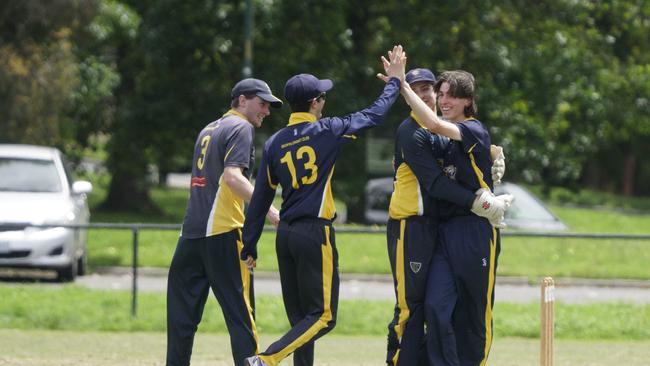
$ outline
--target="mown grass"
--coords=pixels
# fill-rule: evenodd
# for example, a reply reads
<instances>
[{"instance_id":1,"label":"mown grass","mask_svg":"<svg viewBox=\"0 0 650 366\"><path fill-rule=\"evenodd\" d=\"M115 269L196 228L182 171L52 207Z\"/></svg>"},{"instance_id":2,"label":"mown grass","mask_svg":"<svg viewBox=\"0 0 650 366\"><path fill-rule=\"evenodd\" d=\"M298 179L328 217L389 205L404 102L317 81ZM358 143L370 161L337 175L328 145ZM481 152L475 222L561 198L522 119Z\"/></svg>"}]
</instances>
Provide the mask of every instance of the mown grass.
<instances>
[{"instance_id":1,"label":"mown grass","mask_svg":"<svg viewBox=\"0 0 650 366\"><path fill-rule=\"evenodd\" d=\"M647 264L650 260L650 240L620 240L506 237L502 238L502 251L499 260L498 274L504 276L522 276L535 279L545 276L599 278L650 279ZM593 209L550 205L553 212L570 227L570 232L584 233L650 234L650 216L608 209ZM340 256L340 271L348 273L365 273L386 274L390 272L386 251L385 237L383 233L373 234L348 234L338 232L337 243ZM88 243L90 267L103 266L127 266L132 264L132 233L128 231L102 230L90 230ZM187 189L153 189L153 199L165 210L163 216L147 216L128 214L93 214L93 222L163 222L179 224L182 220L187 199ZM178 238L178 231L162 231L142 230L139 235L139 266L168 267ZM277 271L274 249L274 232L265 232L260 240L258 269L265 271ZM100 188L91 198L91 203L96 206L104 193Z\"/></svg>"},{"instance_id":2,"label":"mown grass","mask_svg":"<svg viewBox=\"0 0 650 366\"><path fill-rule=\"evenodd\" d=\"M650 197L631 197L589 189L582 189L575 191L560 187L545 188L541 186L527 186L527 188L545 201L549 203L564 205L571 205L594 208L595 207L637 212L650 212Z\"/></svg>"},{"instance_id":3,"label":"mown grass","mask_svg":"<svg viewBox=\"0 0 650 366\"><path fill-rule=\"evenodd\" d=\"M522 276L534 279L548 275L560 277L650 279L650 272L647 265L650 261L650 241L636 240L609 240L503 237L498 267L498 274L504 276ZM390 273L386 248L385 238L384 234L364 234L338 233L336 238L340 261L340 271L344 273L366 273L385 274ZM127 266L132 264L132 234L128 231L92 230L88 235L89 259L92 266L103 266L110 265ZM168 267L178 239L178 233L174 231L141 231L139 239L139 264L143 266ZM264 271L277 271L274 244L274 233L265 231L258 246L259 254L258 269Z\"/></svg>"},{"instance_id":4,"label":"mown grass","mask_svg":"<svg viewBox=\"0 0 650 366\"><path fill-rule=\"evenodd\" d=\"M40 366L84 365L89 366L152 366L165 365L166 334L158 332L117 332L29 330L0 329L0 365ZM558 366L607 366L612 365L645 366L650 358L650 341L582 340L555 340L555 359ZM328 334L316 342L314 365L319 366L367 366L384 364L386 341L385 336L347 336ZM488 365L509 366L528 366L539 365L539 341L534 339L496 337L488 361ZM195 339L191 362L192 366L227 366L233 364L228 335L199 332ZM279 334L261 334L260 342L263 348L278 338ZM291 356L281 365L291 365Z\"/></svg>"},{"instance_id":5,"label":"mown grass","mask_svg":"<svg viewBox=\"0 0 650 366\"><path fill-rule=\"evenodd\" d=\"M92 290L70 285L54 286L32 285L14 285L0 284L0 328L90 331L143 331L162 332L166 330L165 293L140 293L138 297L138 317L131 317L130 312L131 297L129 292ZM556 337L570 339L608 339L641 340L650 338L650 304L638 305L623 303L603 303L584 305L577 305L558 303L556 307ZM339 317L334 333L341 335L384 335L394 307L393 301L341 300L339 307ZM537 337L539 333L539 303L519 304L497 303L494 310L494 321L495 337ZM288 327L281 298L277 296L259 296L256 300L257 322L260 333L283 333ZM224 333L227 329L216 301L210 297L199 330L206 332Z\"/></svg>"}]
</instances>

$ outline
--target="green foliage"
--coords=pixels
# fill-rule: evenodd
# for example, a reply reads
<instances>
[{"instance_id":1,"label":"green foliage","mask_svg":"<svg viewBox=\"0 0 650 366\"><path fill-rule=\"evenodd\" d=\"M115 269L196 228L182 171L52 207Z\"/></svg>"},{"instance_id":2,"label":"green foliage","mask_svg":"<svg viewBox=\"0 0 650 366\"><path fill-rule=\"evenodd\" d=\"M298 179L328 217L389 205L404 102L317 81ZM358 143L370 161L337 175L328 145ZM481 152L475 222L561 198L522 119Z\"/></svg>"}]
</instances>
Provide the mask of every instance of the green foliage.
<instances>
[{"instance_id":1,"label":"green foliage","mask_svg":"<svg viewBox=\"0 0 650 366\"><path fill-rule=\"evenodd\" d=\"M325 115L342 115L368 106L382 87L373 75L381 68L377 58L396 42L404 45L409 55L409 67L422 66L438 71L461 68L474 72L478 83L479 118L489 127L493 141L506 147L509 180L576 189L582 186L630 195L650 193L650 186L641 183L650 180L649 145L645 142L650 136L650 92L649 3L636 1L583 1L555 0L536 3L505 0L440 2L410 1L268 1L254 0L255 14L253 76L267 81L278 95L289 76L305 71L335 80L335 87L328 97ZM227 110L231 86L241 77L244 36L243 25L245 2L198 0L193 2L117 0L36 2L10 0L0 4L0 141L20 141L57 145L80 160L96 134L110 137L107 163L112 179L104 207L112 210L157 211L150 198L149 166L156 165L160 173L187 169L195 136L201 127ZM364 185L368 178L366 141L363 137L344 148L335 173L334 193L350 207L349 217L357 222L362 216ZM290 111L285 108L270 115L257 136L258 144L285 123ZM371 133L390 138L397 122L406 116L408 109L400 100L385 124Z\"/></svg>"}]
</instances>

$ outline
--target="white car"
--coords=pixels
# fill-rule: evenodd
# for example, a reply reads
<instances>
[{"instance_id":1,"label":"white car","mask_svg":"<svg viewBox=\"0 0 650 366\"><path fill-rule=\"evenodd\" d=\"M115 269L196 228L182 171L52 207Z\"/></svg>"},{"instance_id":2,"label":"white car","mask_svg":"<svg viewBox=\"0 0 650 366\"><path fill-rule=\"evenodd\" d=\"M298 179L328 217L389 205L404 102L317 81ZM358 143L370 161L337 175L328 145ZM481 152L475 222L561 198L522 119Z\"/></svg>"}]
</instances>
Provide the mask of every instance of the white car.
<instances>
[{"instance_id":1,"label":"white car","mask_svg":"<svg viewBox=\"0 0 650 366\"><path fill-rule=\"evenodd\" d=\"M76 276L85 274L87 261L86 248L87 230L61 227L34 227L29 225L88 225L89 215L86 194L92 191L92 183L85 181L73 181L65 157L57 148L27 145L0 144L0 267L37 268L57 271L59 281L72 281Z\"/></svg>"}]
</instances>

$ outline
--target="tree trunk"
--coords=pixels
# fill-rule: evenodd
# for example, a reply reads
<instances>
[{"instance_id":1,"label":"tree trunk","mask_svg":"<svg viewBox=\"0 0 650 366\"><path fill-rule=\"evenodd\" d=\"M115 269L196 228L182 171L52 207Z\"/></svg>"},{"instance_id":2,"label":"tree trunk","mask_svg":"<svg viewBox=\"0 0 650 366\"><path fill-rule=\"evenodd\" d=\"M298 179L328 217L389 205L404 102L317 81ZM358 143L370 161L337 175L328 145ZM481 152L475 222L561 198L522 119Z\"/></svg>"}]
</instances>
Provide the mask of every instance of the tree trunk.
<instances>
[{"instance_id":1,"label":"tree trunk","mask_svg":"<svg viewBox=\"0 0 650 366\"><path fill-rule=\"evenodd\" d=\"M626 157L624 162L623 183L623 195L628 196L634 196L634 184L636 173L636 157L632 153L628 153Z\"/></svg>"},{"instance_id":2,"label":"tree trunk","mask_svg":"<svg viewBox=\"0 0 650 366\"><path fill-rule=\"evenodd\" d=\"M148 163L143 153L137 143L131 142L139 140L133 136L126 137L129 133L124 130L120 130L112 137L118 141L111 141L109 167L112 174L112 178L109 187L109 191L105 200L101 205L101 208L108 211L148 213L160 213L161 211L152 200L149 193L149 188L147 168ZM125 143L119 141L129 141Z\"/></svg>"}]
</instances>

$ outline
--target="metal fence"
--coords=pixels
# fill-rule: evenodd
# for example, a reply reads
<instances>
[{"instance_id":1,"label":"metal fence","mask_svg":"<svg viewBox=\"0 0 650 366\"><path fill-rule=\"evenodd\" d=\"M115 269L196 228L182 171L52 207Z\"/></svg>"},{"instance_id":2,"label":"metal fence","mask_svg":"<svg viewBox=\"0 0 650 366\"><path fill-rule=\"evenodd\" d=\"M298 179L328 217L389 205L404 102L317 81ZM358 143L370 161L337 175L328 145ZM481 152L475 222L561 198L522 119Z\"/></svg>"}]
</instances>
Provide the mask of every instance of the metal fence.
<instances>
[{"instance_id":1,"label":"metal fence","mask_svg":"<svg viewBox=\"0 0 650 366\"><path fill-rule=\"evenodd\" d=\"M141 230L153 230L176 231L180 232L181 225L177 224L122 223L93 223L85 225L67 225L49 224L45 225L27 224L21 226L44 228L61 227L73 229L95 229L128 230L132 232L132 283L131 312L132 316L137 316L138 270L138 257L139 235ZM608 239L631 240L650 240L650 234L610 234L547 232L501 231L501 237L517 237L574 238L604 240ZM337 233L370 234L385 234L385 227L377 226L366 227L360 226L336 226ZM0 223L0 230L7 229L15 227L15 224ZM263 231L275 231L275 227L271 226L265 226Z\"/></svg>"}]
</instances>

